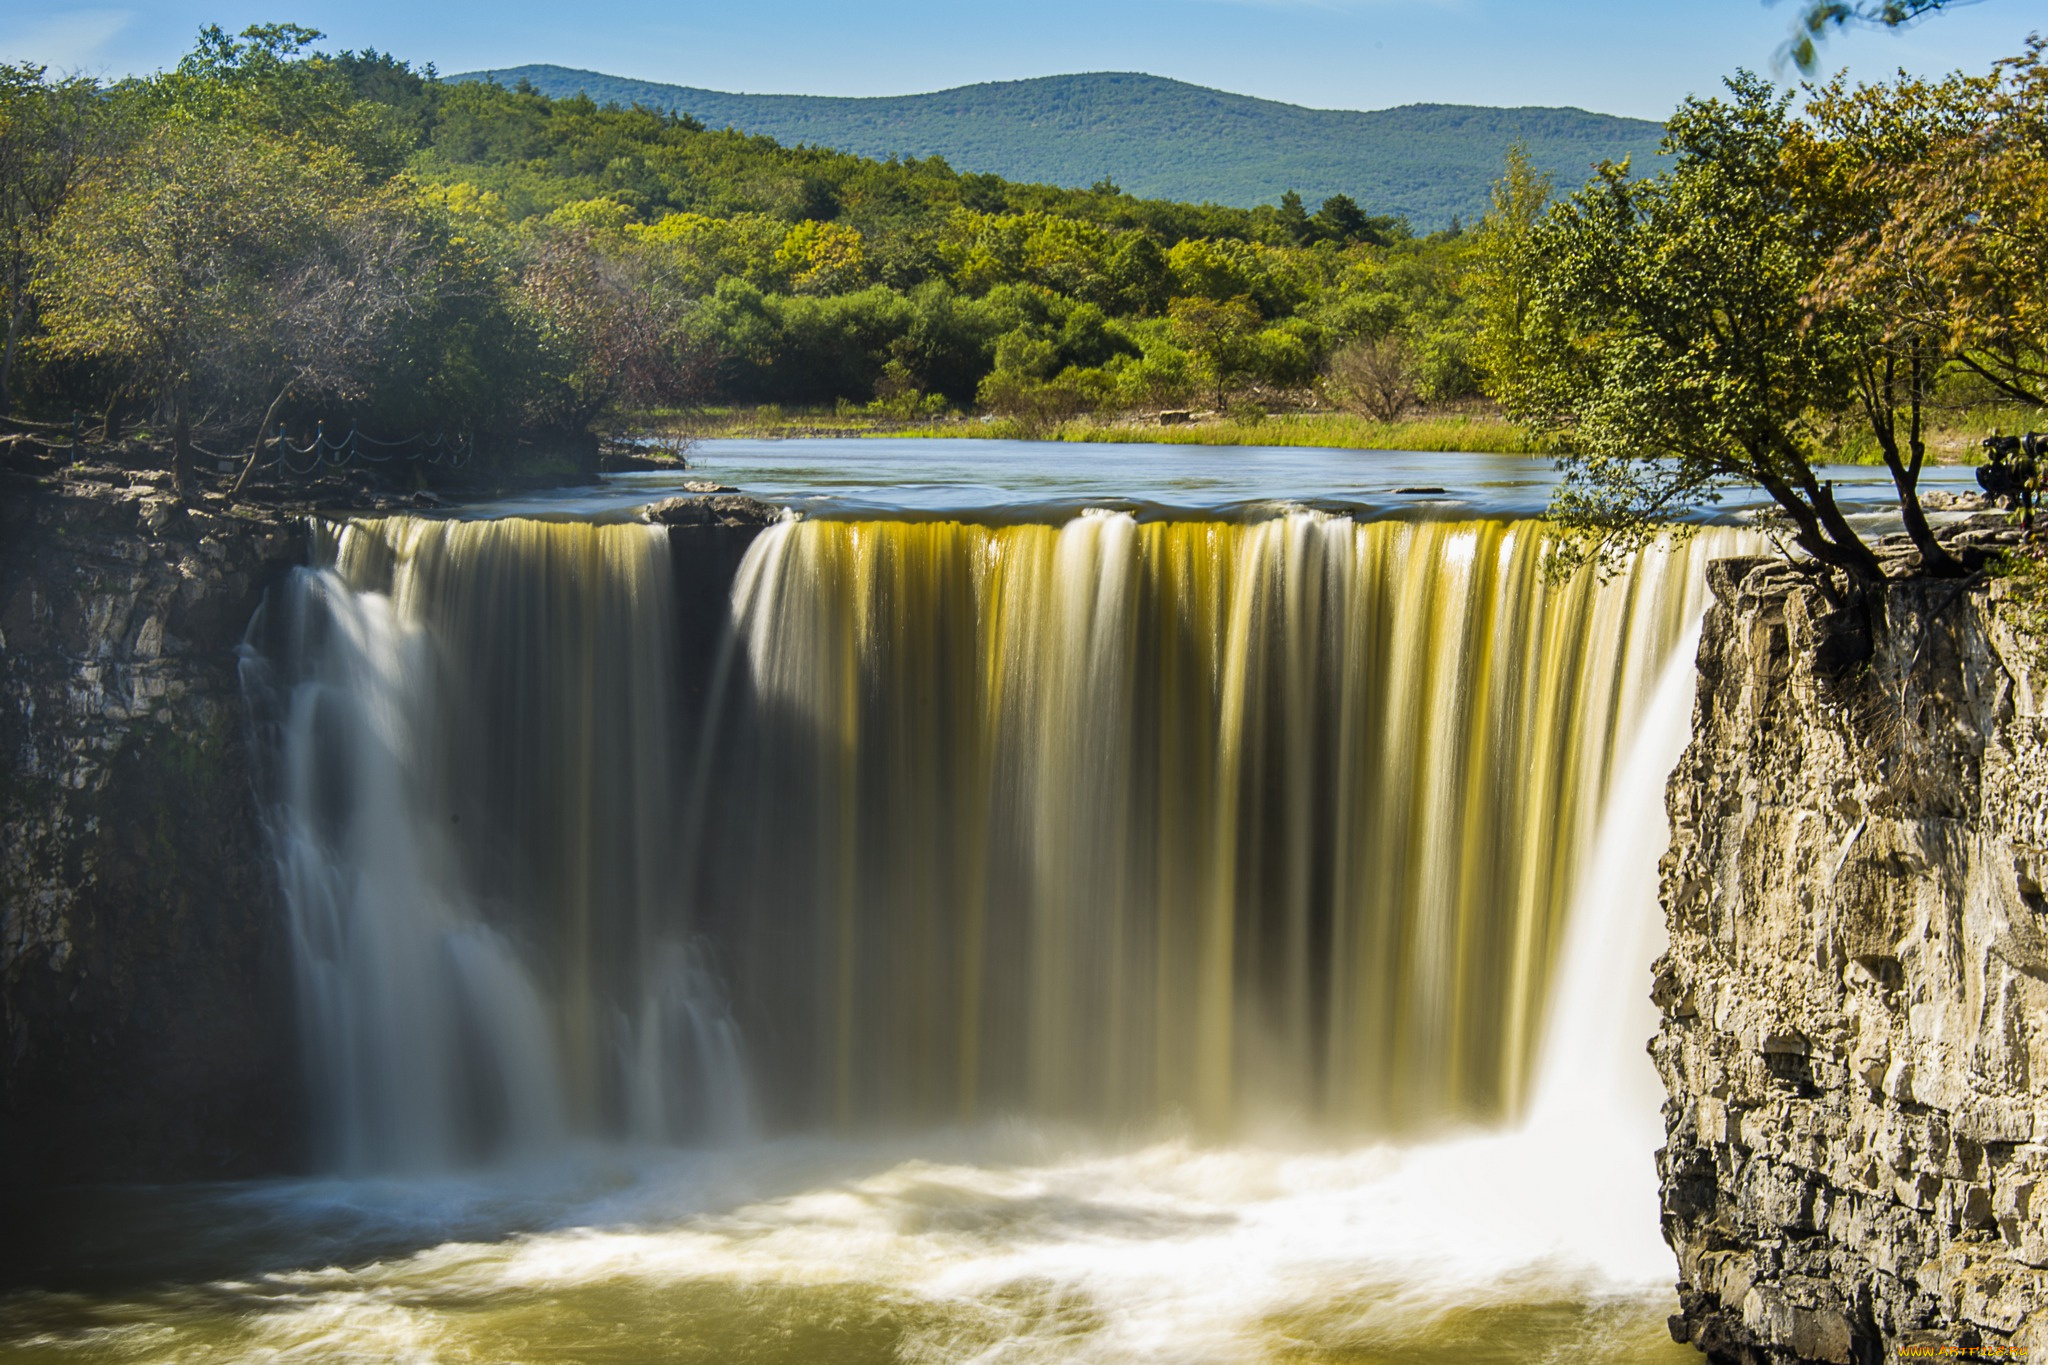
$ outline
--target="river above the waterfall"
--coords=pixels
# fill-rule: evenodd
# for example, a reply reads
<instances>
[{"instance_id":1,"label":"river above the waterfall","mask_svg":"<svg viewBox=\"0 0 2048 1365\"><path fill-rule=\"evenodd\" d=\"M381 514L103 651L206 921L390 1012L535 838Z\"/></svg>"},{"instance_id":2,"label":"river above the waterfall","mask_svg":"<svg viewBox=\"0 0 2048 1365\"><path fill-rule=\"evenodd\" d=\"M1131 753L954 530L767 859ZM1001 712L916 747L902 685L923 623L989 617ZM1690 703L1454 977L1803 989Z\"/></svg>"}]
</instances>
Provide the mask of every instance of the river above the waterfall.
<instances>
[{"instance_id":1,"label":"river above the waterfall","mask_svg":"<svg viewBox=\"0 0 2048 1365\"><path fill-rule=\"evenodd\" d=\"M589 487L550 490L476 505L466 515L621 515L652 500L687 493L688 483L713 483L812 514L838 517L897 516L1059 517L1091 507L1110 507L1147 515L1265 516L1283 507L1314 507L1369 517L1539 515L1558 481L1549 457L1289 447L1230 447L963 439L846 438L773 440L717 439L699 442L688 451L688 471L621 474ZM1821 472L1838 485L1844 509L1882 519L1894 505L1887 472L1877 466L1838 466ZM1924 491L1976 492L1975 470L1968 466L1929 466L1921 477ZM1701 516L1733 517L1764 503L1754 491L1731 489Z\"/></svg>"}]
</instances>

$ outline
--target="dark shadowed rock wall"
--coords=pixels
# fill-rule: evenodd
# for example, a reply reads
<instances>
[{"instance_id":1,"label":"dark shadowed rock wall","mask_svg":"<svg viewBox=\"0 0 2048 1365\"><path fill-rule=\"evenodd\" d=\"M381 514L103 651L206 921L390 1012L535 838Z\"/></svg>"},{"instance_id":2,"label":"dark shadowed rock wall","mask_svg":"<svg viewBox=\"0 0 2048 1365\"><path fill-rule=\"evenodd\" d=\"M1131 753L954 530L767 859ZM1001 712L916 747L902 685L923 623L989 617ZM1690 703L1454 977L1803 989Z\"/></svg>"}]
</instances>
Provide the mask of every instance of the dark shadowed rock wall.
<instances>
[{"instance_id":1,"label":"dark shadowed rock wall","mask_svg":"<svg viewBox=\"0 0 2048 1365\"><path fill-rule=\"evenodd\" d=\"M305 554L297 519L182 507L146 477L104 472L13 484L0 491L0 887L0 1182L18 1186L56 1180L239 1174L294 1165L300 1141L288 957L251 783L236 648L267 584Z\"/></svg>"}]
</instances>

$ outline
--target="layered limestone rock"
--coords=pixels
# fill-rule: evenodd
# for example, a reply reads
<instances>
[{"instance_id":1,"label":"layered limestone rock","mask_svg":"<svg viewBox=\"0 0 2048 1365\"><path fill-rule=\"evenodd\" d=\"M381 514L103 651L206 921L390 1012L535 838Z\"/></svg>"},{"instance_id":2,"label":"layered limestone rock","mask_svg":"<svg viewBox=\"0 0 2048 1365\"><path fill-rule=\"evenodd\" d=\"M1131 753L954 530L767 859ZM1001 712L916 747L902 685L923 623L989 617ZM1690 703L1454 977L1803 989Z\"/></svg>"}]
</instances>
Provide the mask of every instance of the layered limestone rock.
<instances>
[{"instance_id":1,"label":"layered limestone rock","mask_svg":"<svg viewBox=\"0 0 2048 1365\"><path fill-rule=\"evenodd\" d=\"M1718 1361L1885 1361L1979 1347L1981 1358L2048 1360L2048 836L2048 683L2000 585L1897 581L1840 610L1778 562L1732 559L1714 567L1693 741L1670 783L1674 844L1664 863L1663 896L1672 942L1654 983L1664 1021L1651 1049L1667 1087L1667 1146L1660 1155L1665 1232L1678 1257L1683 1315L1672 1328Z\"/></svg>"},{"instance_id":2,"label":"layered limestone rock","mask_svg":"<svg viewBox=\"0 0 2048 1365\"><path fill-rule=\"evenodd\" d=\"M0 491L0 1184L18 1186L70 1179L240 1173L292 1164L298 1139L289 959L253 790L236 649L267 583L306 553L300 519L272 514L230 514L223 500L184 507L158 477L104 468L9 480Z\"/></svg>"}]
</instances>

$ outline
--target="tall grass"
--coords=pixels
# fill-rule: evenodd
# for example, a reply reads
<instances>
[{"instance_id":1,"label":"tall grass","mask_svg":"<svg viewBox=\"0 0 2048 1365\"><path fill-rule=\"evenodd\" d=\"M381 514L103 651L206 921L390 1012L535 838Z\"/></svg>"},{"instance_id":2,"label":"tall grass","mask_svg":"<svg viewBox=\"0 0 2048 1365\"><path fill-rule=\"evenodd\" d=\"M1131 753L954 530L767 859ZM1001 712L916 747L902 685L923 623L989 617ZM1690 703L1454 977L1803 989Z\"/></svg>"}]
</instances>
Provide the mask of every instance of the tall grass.
<instances>
[{"instance_id":1,"label":"tall grass","mask_svg":"<svg viewBox=\"0 0 2048 1365\"><path fill-rule=\"evenodd\" d=\"M2048 415L2038 410L2013 404L1981 404L1935 411L1929 423L1925 439L1930 464L1973 464L1982 460L1981 440L1993 429L2008 434L2048 428ZM1823 434L1823 448L1831 452L1830 458L1842 464L1881 465L1881 451L1867 423L1853 413L1838 420L1834 430Z\"/></svg>"},{"instance_id":2,"label":"tall grass","mask_svg":"<svg viewBox=\"0 0 2048 1365\"><path fill-rule=\"evenodd\" d=\"M1553 452L1549 443L1498 417L1462 415L1428 416L1385 424L1346 414L1278 415L1255 421L1232 420L1165 426L1077 419L1034 431L1010 420L915 427L892 433L904 436L1018 438L1082 442L1208 446L1273 446L1544 455Z\"/></svg>"},{"instance_id":3,"label":"tall grass","mask_svg":"<svg viewBox=\"0 0 2048 1365\"><path fill-rule=\"evenodd\" d=\"M695 437L801 438L826 436L973 439L1025 439L1107 443L1206 446L1275 446L1550 456L1559 452L1557 442L1532 433L1491 411L1427 412L1389 424L1346 413L1281 414L1254 420L1228 419L1164 426L1134 418L1078 417L1052 425L1029 426L1011 418L953 417L913 421L828 409L717 407L690 414L686 421ZM1974 463L1981 459L1980 440L1993 428L2009 433L2048 427L2048 414L2010 404L1981 404L1938 411L1928 433L1929 460L1934 463ZM1859 414L1849 413L1832 420L1820 434L1821 457L1828 462L1875 465L1883 463L1875 440Z\"/></svg>"}]
</instances>

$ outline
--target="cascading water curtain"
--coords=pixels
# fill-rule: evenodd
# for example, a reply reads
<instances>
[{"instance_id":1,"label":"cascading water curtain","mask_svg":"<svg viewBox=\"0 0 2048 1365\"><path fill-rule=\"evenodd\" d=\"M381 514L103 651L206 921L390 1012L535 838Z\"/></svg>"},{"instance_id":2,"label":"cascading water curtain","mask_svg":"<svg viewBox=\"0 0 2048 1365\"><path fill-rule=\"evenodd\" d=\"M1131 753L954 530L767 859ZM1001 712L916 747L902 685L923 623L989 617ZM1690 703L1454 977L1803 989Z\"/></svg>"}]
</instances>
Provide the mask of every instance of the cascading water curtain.
<instances>
[{"instance_id":1,"label":"cascading water curtain","mask_svg":"<svg viewBox=\"0 0 2048 1365\"><path fill-rule=\"evenodd\" d=\"M737 649L718 768L717 828L705 859L764 1102L785 1123L927 1121L1015 1111L1123 1122L1178 1112L1211 1129L1292 1118L1381 1133L1508 1117L1520 1105L1574 868L1591 833L1617 742L1703 598L1704 546L1647 554L1617 578L1545 582L1545 542L1534 523L1374 523L1302 513L1247 525L1088 514L1061 526L809 521L773 527L754 544L734 593Z\"/></svg>"},{"instance_id":2,"label":"cascading water curtain","mask_svg":"<svg viewBox=\"0 0 2048 1365\"><path fill-rule=\"evenodd\" d=\"M679 574L698 573L657 527L531 522L358 521L339 528L252 634L248 690L275 757L273 828L297 951L311 1084L331 1161L347 1170L439 1165L591 1135L654 1142L729 1140L765 1122L779 1129L916 1124L1012 1114L1124 1124L1181 1115L1213 1133L1304 1120L1341 1132L1394 1133L1510 1117L1521 1108L1571 886L1631 719L1702 600L1706 543L1645 555L1617 577L1547 583L1535 523L1375 522L1301 513L1247 525L1088 514L1060 526L803 520L766 529L741 562L725 633L679 629Z\"/></svg>"},{"instance_id":3,"label":"cascading water curtain","mask_svg":"<svg viewBox=\"0 0 2048 1365\"><path fill-rule=\"evenodd\" d=\"M397 518L329 528L319 567L299 572L257 626L244 681L277 759L272 830L293 930L310 1084L320 1138L333 1165L352 1170L443 1166L508 1151L545 1150L578 1133L665 1142L733 1135L751 1122L737 1038L673 868L678 790L686 763L675 729L675 631L668 543L659 528L528 521L444 522Z\"/></svg>"}]
</instances>

